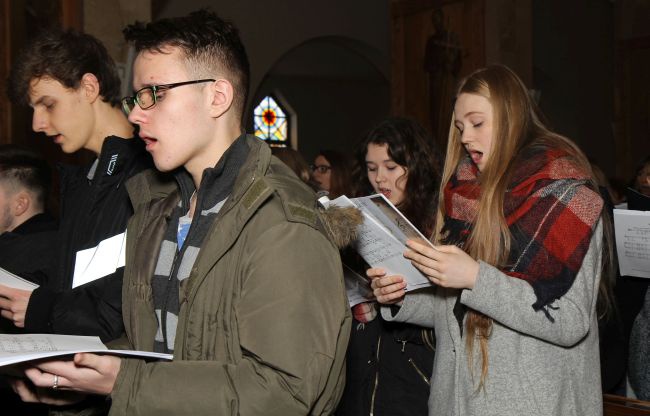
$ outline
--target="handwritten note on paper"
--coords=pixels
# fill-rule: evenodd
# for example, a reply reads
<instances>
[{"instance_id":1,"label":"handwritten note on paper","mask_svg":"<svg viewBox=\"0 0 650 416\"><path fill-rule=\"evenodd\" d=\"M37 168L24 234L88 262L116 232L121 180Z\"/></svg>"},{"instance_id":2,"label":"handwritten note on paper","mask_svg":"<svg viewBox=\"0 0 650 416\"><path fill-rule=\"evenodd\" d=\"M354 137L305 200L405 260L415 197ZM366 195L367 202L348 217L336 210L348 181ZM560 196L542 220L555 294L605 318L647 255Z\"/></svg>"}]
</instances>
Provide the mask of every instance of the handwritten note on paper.
<instances>
[{"instance_id":1,"label":"handwritten note on paper","mask_svg":"<svg viewBox=\"0 0 650 416\"><path fill-rule=\"evenodd\" d=\"M644 211L626 210L614 209L615 235L620 272L621 276L632 276L650 278L650 211Z\"/></svg>"}]
</instances>

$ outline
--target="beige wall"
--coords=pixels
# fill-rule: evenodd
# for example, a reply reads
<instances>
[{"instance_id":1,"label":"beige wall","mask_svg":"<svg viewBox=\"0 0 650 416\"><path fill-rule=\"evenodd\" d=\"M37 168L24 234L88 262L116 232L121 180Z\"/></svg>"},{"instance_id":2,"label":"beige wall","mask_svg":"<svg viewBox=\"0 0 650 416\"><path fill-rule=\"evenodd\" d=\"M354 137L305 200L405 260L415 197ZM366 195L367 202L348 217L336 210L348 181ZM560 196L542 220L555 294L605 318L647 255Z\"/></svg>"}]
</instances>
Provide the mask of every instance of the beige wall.
<instances>
[{"instance_id":1,"label":"beige wall","mask_svg":"<svg viewBox=\"0 0 650 416\"><path fill-rule=\"evenodd\" d=\"M110 1L100 0L83 0L83 30L101 40L117 64L123 84L122 90L124 95L131 89L125 80L127 72L126 64L128 56L128 46L124 40L121 30L127 25L139 21L147 22L151 20L151 0L114 0Z\"/></svg>"}]
</instances>

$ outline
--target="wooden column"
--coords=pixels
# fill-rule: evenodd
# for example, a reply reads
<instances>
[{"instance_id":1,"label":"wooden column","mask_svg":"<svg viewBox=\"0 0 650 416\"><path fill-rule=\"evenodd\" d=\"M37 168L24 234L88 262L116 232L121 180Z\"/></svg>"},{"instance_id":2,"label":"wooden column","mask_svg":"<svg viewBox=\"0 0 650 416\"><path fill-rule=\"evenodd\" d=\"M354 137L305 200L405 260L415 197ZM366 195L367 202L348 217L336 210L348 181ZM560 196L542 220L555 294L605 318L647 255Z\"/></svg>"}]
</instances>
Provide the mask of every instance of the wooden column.
<instances>
[{"instance_id":1,"label":"wooden column","mask_svg":"<svg viewBox=\"0 0 650 416\"><path fill-rule=\"evenodd\" d=\"M393 114L412 118L418 121L432 133L436 145L442 151L446 145L452 112L451 105L453 92L459 79L472 71L485 65L486 61L485 42L485 0L393 0L391 7L391 60L391 101Z\"/></svg>"}]
</instances>

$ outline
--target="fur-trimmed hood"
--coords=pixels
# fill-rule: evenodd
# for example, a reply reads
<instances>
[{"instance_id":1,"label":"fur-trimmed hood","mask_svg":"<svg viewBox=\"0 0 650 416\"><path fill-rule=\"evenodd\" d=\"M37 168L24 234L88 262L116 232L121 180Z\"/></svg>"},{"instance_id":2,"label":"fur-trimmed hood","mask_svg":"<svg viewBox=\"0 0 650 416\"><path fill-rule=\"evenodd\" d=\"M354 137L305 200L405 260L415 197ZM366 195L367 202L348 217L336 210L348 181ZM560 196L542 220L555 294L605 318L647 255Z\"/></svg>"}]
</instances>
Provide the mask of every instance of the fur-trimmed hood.
<instances>
[{"instance_id":1,"label":"fur-trimmed hood","mask_svg":"<svg viewBox=\"0 0 650 416\"><path fill-rule=\"evenodd\" d=\"M357 239L357 228L363 221L363 215L357 208L349 207L338 207L330 204L329 208L320 207L319 210L324 227L331 241L335 243L339 250L343 249Z\"/></svg>"}]
</instances>

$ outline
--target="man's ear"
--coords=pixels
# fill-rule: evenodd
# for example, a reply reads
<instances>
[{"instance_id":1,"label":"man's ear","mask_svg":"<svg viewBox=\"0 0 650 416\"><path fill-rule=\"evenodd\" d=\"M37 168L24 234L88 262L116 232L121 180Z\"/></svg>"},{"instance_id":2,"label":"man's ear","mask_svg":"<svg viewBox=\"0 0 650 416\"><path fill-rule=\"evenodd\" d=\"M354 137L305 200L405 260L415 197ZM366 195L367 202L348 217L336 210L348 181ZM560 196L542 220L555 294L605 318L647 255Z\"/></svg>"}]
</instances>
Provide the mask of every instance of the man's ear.
<instances>
[{"instance_id":1,"label":"man's ear","mask_svg":"<svg viewBox=\"0 0 650 416\"><path fill-rule=\"evenodd\" d=\"M32 202L30 196L24 191L20 191L14 195L12 203L12 213L14 217L18 217L22 215L29 210Z\"/></svg>"},{"instance_id":2,"label":"man's ear","mask_svg":"<svg viewBox=\"0 0 650 416\"><path fill-rule=\"evenodd\" d=\"M230 81L223 79L218 79L210 85L211 94L210 113L211 117L217 118L226 113L232 106L234 95L234 89Z\"/></svg>"},{"instance_id":3,"label":"man's ear","mask_svg":"<svg viewBox=\"0 0 650 416\"><path fill-rule=\"evenodd\" d=\"M89 103L93 103L99 98L100 94L100 87L99 82L97 78L94 74L90 73L85 73L82 77L80 83L80 88L84 96Z\"/></svg>"}]
</instances>

